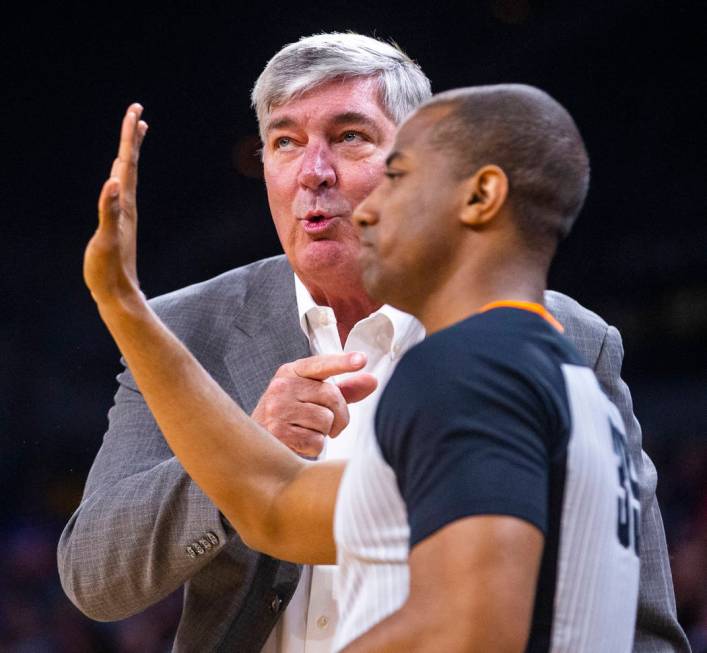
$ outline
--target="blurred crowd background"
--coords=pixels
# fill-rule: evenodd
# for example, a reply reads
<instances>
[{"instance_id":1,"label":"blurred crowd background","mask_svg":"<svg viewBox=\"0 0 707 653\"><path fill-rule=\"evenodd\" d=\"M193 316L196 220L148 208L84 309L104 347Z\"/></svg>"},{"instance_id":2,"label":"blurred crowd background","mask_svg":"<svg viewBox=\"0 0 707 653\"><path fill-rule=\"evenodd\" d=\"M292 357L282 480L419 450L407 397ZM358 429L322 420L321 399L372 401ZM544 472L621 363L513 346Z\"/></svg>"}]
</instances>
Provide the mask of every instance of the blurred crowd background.
<instances>
[{"instance_id":1,"label":"blurred crowd background","mask_svg":"<svg viewBox=\"0 0 707 653\"><path fill-rule=\"evenodd\" d=\"M313 32L349 29L396 40L426 70L436 91L477 83L526 82L546 89L570 110L586 139L594 170L589 200L572 236L564 245L552 272L551 286L574 297L621 329L626 351L624 370L644 432L644 446L659 470L658 493L668 538L679 616L697 653L707 651L707 232L705 197L702 35L699 2L533 2L529 0L491 0L414 8L409 2L309 3L305 6L265 3L238 12L225 3L173 3L161 12L140 6L57 3L28 5L0 23L0 63L4 89L2 131L0 301L4 310L0 326L0 482L0 652L168 652L181 605L178 593L147 612L119 623L103 624L85 619L63 594L58 582L55 555L57 536L80 499L86 473L101 442L119 368L117 351L103 328L81 280L81 252L94 227L96 196L114 155L120 118L129 102L142 101L150 128L141 163L139 264L144 291L151 297L280 251L268 211L257 155L257 129L248 101L251 86L269 57L286 43Z\"/></svg>"}]
</instances>

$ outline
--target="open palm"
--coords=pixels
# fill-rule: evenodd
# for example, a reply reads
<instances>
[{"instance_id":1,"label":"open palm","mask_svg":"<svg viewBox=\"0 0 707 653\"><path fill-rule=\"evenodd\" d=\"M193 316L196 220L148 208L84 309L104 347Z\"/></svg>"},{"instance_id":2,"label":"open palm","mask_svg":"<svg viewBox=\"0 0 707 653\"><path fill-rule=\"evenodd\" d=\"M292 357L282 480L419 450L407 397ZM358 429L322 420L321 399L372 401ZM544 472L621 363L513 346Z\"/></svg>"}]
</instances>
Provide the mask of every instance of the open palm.
<instances>
[{"instance_id":1,"label":"open palm","mask_svg":"<svg viewBox=\"0 0 707 653\"><path fill-rule=\"evenodd\" d=\"M137 173L140 148L147 130L147 124L140 119L143 109L141 105L135 103L128 108L122 122L118 154L113 164L109 178L104 184L99 197L98 206L99 222L97 230L87 245L84 258L84 279L98 307L128 303L140 294L136 265L137 214L136 205Z\"/></svg>"}]
</instances>

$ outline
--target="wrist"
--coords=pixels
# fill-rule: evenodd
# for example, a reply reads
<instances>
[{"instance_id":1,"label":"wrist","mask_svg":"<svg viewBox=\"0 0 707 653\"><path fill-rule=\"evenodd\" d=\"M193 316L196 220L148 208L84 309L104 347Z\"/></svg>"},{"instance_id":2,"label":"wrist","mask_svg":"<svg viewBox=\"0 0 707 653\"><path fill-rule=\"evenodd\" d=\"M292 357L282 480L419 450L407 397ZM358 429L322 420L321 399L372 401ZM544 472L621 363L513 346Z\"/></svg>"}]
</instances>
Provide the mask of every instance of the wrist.
<instances>
[{"instance_id":1,"label":"wrist","mask_svg":"<svg viewBox=\"0 0 707 653\"><path fill-rule=\"evenodd\" d=\"M145 317L150 311L145 295L138 289L118 295L111 295L110 297L98 299L94 296L99 313L102 319L106 324L110 324L118 322L139 320Z\"/></svg>"}]
</instances>

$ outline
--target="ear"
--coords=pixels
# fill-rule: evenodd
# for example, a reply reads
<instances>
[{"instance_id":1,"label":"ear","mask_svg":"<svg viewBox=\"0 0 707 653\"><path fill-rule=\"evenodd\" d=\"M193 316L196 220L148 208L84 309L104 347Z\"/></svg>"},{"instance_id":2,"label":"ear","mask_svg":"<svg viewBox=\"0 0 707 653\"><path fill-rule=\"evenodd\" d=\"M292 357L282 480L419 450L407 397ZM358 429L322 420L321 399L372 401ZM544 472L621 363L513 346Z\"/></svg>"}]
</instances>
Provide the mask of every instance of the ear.
<instances>
[{"instance_id":1,"label":"ear","mask_svg":"<svg viewBox=\"0 0 707 653\"><path fill-rule=\"evenodd\" d=\"M494 219L505 204L508 194L508 179L504 171L496 165L485 165L464 183L463 189L465 201L459 216L461 222L473 228L483 227Z\"/></svg>"}]
</instances>

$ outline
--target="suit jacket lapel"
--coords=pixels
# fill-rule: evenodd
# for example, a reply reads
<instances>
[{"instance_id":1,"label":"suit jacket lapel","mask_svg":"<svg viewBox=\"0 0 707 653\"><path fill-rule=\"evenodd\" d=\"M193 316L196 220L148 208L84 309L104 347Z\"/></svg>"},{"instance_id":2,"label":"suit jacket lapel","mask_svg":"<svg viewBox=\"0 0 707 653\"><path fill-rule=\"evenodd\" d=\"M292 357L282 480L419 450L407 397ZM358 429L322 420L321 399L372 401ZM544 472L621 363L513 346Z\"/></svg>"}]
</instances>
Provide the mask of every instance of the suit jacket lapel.
<instances>
[{"instance_id":1,"label":"suit jacket lapel","mask_svg":"<svg viewBox=\"0 0 707 653\"><path fill-rule=\"evenodd\" d=\"M225 363L233 381L236 398L246 412L251 413L276 371L282 364L310 355L309 344L299 324L293 272L283 257L269 261L249 280L242 305L237 311L233 323L233 328L225 352Z\"/></svg>"}]
</instances>

